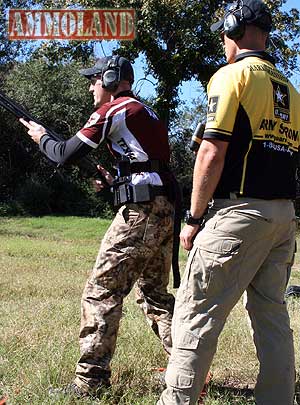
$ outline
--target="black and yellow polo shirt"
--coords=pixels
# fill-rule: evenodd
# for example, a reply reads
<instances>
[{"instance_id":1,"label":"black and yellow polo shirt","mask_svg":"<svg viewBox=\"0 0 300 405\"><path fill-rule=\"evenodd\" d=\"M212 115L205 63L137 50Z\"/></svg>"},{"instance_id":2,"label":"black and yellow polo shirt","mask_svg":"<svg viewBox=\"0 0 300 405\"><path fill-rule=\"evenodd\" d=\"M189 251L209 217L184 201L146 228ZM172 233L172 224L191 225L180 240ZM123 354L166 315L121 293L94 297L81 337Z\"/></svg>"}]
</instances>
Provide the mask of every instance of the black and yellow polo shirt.
<instances>
[{"instance_id":1,"label":"black and yellow polo shirt","mask_svg":"<svg viewBox=\"0 0 300 405\"><path fill-rule=\"evenodd\" d=\"M275 68L273 58L265 52L247 52L238 55L235 63L223 67L213 76L208 85L208 103L207 122L203 139L218 139L229 142L222 175L214 195L215 198L229 198L229 193L234 192L241 196L266 199L287 198L295 198L296 187L295 180L296 158L300 141L300 95L282 73Z\"/></svg>"}]
</instances>

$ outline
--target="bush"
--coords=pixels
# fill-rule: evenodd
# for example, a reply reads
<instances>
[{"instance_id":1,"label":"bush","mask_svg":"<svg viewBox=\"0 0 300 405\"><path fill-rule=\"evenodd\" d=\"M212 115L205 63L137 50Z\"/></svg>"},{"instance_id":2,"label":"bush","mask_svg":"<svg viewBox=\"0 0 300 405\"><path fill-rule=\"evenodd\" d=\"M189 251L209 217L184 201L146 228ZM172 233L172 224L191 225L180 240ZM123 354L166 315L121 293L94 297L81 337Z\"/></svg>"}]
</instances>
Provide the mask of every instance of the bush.
<instances>
[{"instance_id":1,"label":"bush","mask_svg":"<svg viewBox=\"0 0 300 405\"><path fill-rule=\"evenodd\" d=\"M42 183L34 174L32 177L27 179L22 185L20 185L16 192L16 200L21 206L25 214L27 214L40 216L41 215L51 214L52 212L49 202L50 202L51 190L47 185Z\"/></svg>"},{"instance_id":2,"label":"bush","mask_svg":"<svg viewBox=\"0 0 300 405\"><path fill-rule=\"evenodd\" d=\"M53 191L50 204L53 212L60 214L90 216L94 217L97 216L105 217L109 216L110 210L110 206L107 201L107 197L105 193L101 193L101 195L96 195L87 179L61 177L57 176L51 179L50 185Z\"/></svg>"},{"instance_id":3,"label":"bush","mask_svg":"<svg viewBox=\"0 0 300 405\"><path fill-rule=\"evenodd\" d=\"M39 216L52 214L61 215L83 216L94 217L111 218L113 214L110 202L110 194L109 190L103 192L98 195L94 192L88 180L72 175L67 177L62 174L58 174L46 180L39 178L38 175L34 174L16 187L14 198L4 199L0 203L0 216L28 215Z\"/></svg>"},{"instance_id":4,"label":"bush","mask_svg":"<svg viewBox=\"0 0 300 405\"><path fill-rule=\"evenodd\" d=\"M9 201L11 202L0 202L0 217L9 217L13 216L24 215L25 213L23 208L18 202L14 201Z\"/></svg>"}]
</instances>

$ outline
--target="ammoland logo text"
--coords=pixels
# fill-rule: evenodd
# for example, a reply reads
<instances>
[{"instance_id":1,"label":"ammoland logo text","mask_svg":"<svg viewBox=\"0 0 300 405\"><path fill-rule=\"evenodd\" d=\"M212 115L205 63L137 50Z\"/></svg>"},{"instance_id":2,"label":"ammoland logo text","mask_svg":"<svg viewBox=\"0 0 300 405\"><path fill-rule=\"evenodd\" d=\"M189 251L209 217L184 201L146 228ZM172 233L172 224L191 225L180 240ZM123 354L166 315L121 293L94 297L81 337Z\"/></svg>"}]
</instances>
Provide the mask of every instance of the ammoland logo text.
<instances>
[{"instance_id":1,"label":"ammoland logo text","mask_svg":"<svg viewBox=\"0 0 300 405\"><path fill-rule=\"evenodd\" d=\"M47 10L9 9L8 38L12 40L48 39L87 40L133 40L135 37L135 9L99 9L77 10L63 9Z\"/></svg>"}]
</instances>

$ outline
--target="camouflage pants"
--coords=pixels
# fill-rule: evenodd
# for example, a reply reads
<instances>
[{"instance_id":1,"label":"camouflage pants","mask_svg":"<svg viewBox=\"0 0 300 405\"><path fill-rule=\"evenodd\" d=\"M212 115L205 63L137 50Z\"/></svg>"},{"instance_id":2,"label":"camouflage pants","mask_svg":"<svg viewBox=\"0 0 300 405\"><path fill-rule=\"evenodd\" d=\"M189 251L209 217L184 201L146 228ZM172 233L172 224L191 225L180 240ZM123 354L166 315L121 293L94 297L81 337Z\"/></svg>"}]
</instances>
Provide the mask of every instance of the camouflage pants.
<instances>
[{"instance_id":1,"label":"camouflage pants","mask_svg":"<svg viewBox=\"0 0 300 405\"><path fill-rule=\"evenodd\" d=\"M165 350L170 354L171 344L171 325L174 303L174 296L167 291L172 253L173 229L173 207L165 197L159 196L152 202L140 204L128 204L121 207L102 241L98 256L90 278L87 282L82 297L82 309L80 336L80 358L77 365L75 383L82 388L94 387L109 380L110 374L110 362L114 353L122 310L123 300L129 293L136 281L137 301L145 314L153 330L161 340Z\"/></svg>"}]
</instances>

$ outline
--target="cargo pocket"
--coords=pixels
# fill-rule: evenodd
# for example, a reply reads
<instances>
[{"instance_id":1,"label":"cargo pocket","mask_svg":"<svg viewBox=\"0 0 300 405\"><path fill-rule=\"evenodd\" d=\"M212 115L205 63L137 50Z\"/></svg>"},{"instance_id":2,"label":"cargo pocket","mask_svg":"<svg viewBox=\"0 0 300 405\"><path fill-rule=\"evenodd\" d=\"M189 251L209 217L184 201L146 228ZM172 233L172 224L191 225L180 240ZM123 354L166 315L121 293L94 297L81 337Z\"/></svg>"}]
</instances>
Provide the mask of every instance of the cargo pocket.
<instances>
[{"instance_id":1,"label":"cargo pocket","mask_svg":"<svg viewBox=\"0 0 300 405\"><path fill-rule=\"evenodd\" d=\"M194 371L183 368L177 367L175 366L171 363L168 367L166 372L166 376L165 379L167 384L174 388L180 389L182 390L191 388L193 385L194 380L195 376L195 372Z\"/></svg>"},{"instance_id":2,"label":"cargo pocket","mask_svg":"<svg viewBox=\"0 0 300 405\"><path fill-rule=\"evenodd\" d=\"M200 234L200 236L197 240L197 246L202 250L210 253L214 253L216 258L219 256L231 256L232 254L236 254L242 242L243 241L233 235L227 233L221 232L215 230L211 232L209 231L203 232L203 235Z\"/></svg>"},{"instance_id":3,"label":"cargo pocket","mask_svg":"<svg viewBox=\"0 0 300 405\"><path fill-rule=\"evenodd\" d=\"M129 230L131 230L135 225L140 217L140 214L138 210L131 209L127 206L124 206L120 212L120 213L122 216L125 224L128 226Z\"/></svg>"},{"instance_id":4,"label":"cargo pocket","mask_svg":"<svg viewBox=\"0 0 300 405\"><path fill-rule=\"evenodd\" d=\"M196 350L198 346L199 342L199 336L198 336L191 331L186 329L185 327L181 325L180 328L176 333L175 343L175 347L179 349Z\"/></svg>"},{"instance_id":5,"label":"cargo pocket","mask_svg":"<svg viewBox=\"0 0 300 405\"><path fill-rule=\"evenodd\" d=\"M239 266L236 266L233 259L238 252L242 243L242 240L232 235L214 230L211 232L207 230L202 235L200 234L197 240L197 256L195 256L193 265L194 269L192 273L194 278L192 282L193 288L193 299L199 300L204 296L202 295L209 296L216 294L238 281L237 273L239 272Z\"/></svg>"},{"instance_id":6,"label":"cargo pocket","mask_svg":"<svg viewBox=\"0 0 300 405\"><path fill-rule=\"evenodd\" d=\"M197 250L196 248L193 248L189 253L185 271L183 276L181 280L180 287L177 293L176 300L179 302L185 302L189 300L191 295L189 284L191 276L192 267Z\"/></svg>"},{"instance_id":7,"label":"cargo pocket","mask_svg":"<svg viewBox=\"0 0 300 405\"><path fill-rule=\"evenodd\" d=\"M123 253L133 258L142 260L151 253L144 245L143 238L147 228L148 217L143 211L137 204L131 204L129 205L123 206L119 212L121 216L120 224L116 234L119 242L117 246Z\"/></svg>"}]
</instances>

